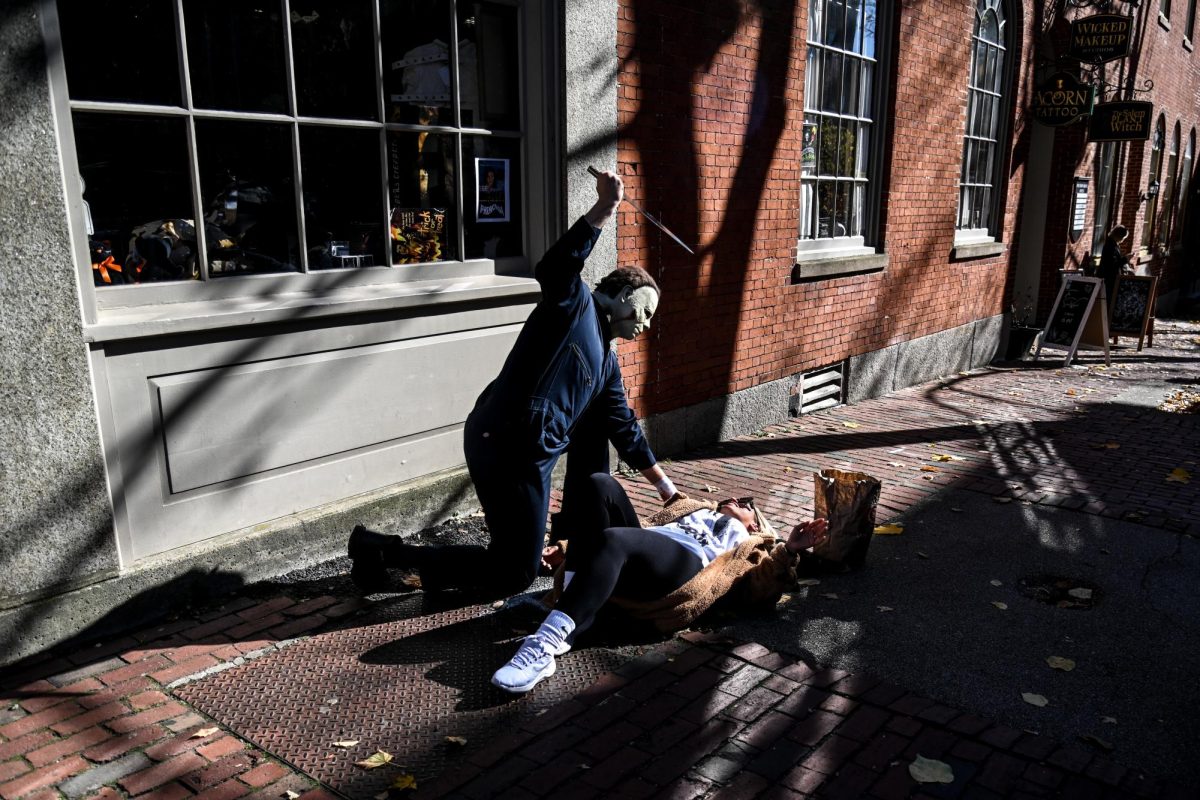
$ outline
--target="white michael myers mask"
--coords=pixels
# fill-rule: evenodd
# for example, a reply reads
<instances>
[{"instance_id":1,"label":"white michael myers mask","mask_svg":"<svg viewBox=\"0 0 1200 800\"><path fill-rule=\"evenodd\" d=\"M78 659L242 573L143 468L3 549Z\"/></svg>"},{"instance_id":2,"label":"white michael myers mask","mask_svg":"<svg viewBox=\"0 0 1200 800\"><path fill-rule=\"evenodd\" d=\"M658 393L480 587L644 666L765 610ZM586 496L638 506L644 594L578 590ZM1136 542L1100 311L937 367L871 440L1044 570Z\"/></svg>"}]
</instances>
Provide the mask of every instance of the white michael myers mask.
<instances>
[{"instance_id":1,"label":"white michael myers mask","mask_svg":"<svg viewBox=\"0 0 1200 800\"><path fill-rule=\"evenodd\" d=\"M632 340L651 327L650 321L656 310L659 300L659 295L653 288L646 286L634 289L626 285L609 305L610 325L613 335L626 340Z\"/></svg>"}]
</instances>

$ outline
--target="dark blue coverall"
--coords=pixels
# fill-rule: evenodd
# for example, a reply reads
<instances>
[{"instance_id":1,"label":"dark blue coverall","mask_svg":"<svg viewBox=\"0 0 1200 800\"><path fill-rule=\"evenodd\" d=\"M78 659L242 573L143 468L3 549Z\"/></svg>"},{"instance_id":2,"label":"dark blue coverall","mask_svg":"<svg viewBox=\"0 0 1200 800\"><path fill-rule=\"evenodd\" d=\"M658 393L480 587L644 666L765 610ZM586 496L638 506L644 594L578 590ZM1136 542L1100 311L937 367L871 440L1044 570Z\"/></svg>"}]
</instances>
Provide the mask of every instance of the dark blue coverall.
<instances>
[{"instance_id":1,"label":"dark blue coverall","mask_svg":"<svg viewBox=\"0 0 1200 800\"><path fill-rule=\"evenodd\" d=\"M451 546L425 552L420 560L422 582L428 589L475 588L506 595L523 591L534 580L539 569L550 497L552 471L563 452L568 456L562 513L569 514L574 496L587 488L592 473L609 471L609 441L629 467L643 471L657 462L629 407L606 317L600 312L579 274L600 233L582 217L548 250L534 271L543 295L523 327L498 376L482 392L465 423L464 446L466 461L491 537L490 546ZM560 522L569 527L566 516Z\"/></svg>"}]
</instances>

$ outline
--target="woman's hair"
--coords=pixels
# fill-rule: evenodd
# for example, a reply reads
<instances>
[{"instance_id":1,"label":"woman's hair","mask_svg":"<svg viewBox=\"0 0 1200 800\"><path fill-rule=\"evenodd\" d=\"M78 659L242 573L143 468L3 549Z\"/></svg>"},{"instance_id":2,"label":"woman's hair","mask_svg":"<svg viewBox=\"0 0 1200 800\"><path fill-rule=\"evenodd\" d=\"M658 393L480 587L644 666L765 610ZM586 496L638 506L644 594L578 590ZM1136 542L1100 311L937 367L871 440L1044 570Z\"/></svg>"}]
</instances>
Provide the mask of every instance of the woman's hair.
<instances>
[{"instance_id":1,"label":"woman's hair","mask_svg":"<svg viewBox=\"0 0 1200 800\"><path fill-rule=\"evenodd\" d=\"M657 294L661 294L659 286L650 274L640 267L629 266L615 269L598 282L595 289L601 293L611 297L616 297L626 285L634 290L644 287L652 288Z\"/></svg>"},{"instance_id":2,"label":"woman's hair","mask_svg":"<svg viewBox=\"0 0 1200 800\"><path fill-rule=\"evenodd\" d=\"M1128 229L1122 225L1116 225L1110 230L1109 237L1114 238L1119 241L1127 237L1129 233Z\"/></svg>"}]
</instances>

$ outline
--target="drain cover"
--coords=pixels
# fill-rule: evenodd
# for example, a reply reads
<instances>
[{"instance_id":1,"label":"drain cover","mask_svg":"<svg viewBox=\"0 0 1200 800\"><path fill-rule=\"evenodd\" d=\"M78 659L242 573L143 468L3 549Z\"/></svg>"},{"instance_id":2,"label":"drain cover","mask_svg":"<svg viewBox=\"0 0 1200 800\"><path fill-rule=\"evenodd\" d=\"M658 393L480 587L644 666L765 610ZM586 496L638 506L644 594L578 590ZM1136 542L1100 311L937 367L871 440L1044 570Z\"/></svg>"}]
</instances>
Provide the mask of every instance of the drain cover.
<instances>
[{"instance_id":1,"label":"drain cover","mask_svg":"<svg viewBox=\"0 0 1200 800\"><path fill-rule=\"evenodd\" d=\"M1092 609L1103 595L1100 589L1092 582L1060 575L1040 574L1023 578L1018 583L1019 589L1023 595L1043 603L1066 609Z\"/></svg>"}]
</instances>

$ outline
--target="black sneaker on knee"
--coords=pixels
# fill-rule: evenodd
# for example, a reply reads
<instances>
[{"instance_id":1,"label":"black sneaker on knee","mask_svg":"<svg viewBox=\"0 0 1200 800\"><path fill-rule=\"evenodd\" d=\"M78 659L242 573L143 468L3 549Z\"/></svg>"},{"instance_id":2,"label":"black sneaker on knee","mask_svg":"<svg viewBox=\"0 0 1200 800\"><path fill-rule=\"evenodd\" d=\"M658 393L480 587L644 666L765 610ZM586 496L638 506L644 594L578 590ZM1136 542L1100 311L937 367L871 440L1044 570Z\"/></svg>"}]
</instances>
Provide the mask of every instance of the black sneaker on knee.
<instances>
[{"instance_id":1,"label":"black sneaker on knee","mask_svg":"<svg viewBox=\"0 0 1200 800\"><path fill-rule=\"evenodd\" d=\"M384 553L386 536L367 529L361 524L354 527L348 541L348 554L352 561L351 578L357 587L366 594L382 592L390 590L390 581L387 571Z\"/></svg>"}]
</instances>

